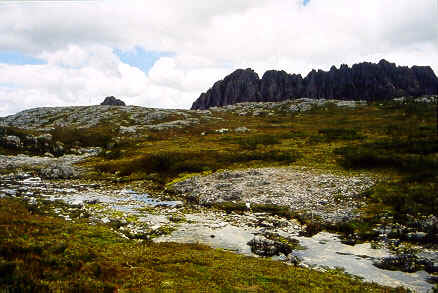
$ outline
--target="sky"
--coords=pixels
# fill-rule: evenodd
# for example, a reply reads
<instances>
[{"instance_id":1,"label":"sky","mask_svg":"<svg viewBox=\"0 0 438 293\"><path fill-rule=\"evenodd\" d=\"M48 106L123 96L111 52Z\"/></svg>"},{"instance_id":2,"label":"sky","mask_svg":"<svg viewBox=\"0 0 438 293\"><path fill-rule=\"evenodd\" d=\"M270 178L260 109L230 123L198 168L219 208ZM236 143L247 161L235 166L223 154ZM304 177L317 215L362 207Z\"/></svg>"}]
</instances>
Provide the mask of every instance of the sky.
<instances>
[{"instance_id":1,"label":"sky","mask_svg":"<svg viewBox=\"0 0 438 293\"><path fill-rule=\"evenodd\" d=\"M253 68L261 77L266 70L275 69L305 75L312 69L328 70L332 65L351 64L365 61L376 62L383 58L402 66L429 65L438 73L438 0L228 0L157 0L92 0L36 1L0 0L0 118L22 110L43 106L97 105L107 96L116 96L130 105L166 108L189 108L194 101L217 81L239 68Z\"/></svg>"}]
</instances>

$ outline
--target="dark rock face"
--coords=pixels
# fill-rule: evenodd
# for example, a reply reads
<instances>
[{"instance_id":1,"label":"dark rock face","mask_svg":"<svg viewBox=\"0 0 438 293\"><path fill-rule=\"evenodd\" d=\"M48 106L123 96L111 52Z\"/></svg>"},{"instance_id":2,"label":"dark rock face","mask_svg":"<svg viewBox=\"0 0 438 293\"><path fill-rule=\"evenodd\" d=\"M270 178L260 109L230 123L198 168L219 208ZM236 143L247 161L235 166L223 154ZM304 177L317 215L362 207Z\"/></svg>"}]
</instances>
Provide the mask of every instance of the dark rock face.
<instances>
[{"instance_id":1,"label":"dark rock face","mask_svg":"<svg viewBox=\"0 0 438 293\"><path fill-rule=\"evenodd\" d=\"M192 108L193 109L203 109L213 106L222 106L240 102L259 101L263 100L259 90L260 78L252 69L238 69L228 76L223 80L216 82L212 88L207 93L203 93L198 100L200 103L198 107L195 107L196 101ZM208 107L204 106L208 104Z\"/></svg>"},{"instance_id":2,"label":"dark rock face","mask_svg":"<svg viewBox=\"0 0 438 293\"><path fill-rule=\"evenodd\" d=\"M438 79L429 66L415 66L411 67L399 66L382 59L378 64L367 62L356 64L351 67L342 64L338 70L334 65L329 71L313 70L303 79L301 75L289 74L284 71L271 70L266 72L261 79L252 69L239 69L229 75L222 80L215 83L211 89L201 95L192 105L192 109L205 109L215 106L223 106L240 102L277 101L298 98L314 98L360 100L379 100L405 96L414 96L438 94Z\"/></svg>"},{"instance_id":3,"label":"dark rock face","mask_svg":"<svg viewBox=\"0 0 438 293\"><path fill-rule=\"evenodd\" d=\"M106 97L105 99L100 105L120 106L126 106L126 105L122 100L118 99L113 96L108 96L110 97Z\"/></svg>"}]
</instances>

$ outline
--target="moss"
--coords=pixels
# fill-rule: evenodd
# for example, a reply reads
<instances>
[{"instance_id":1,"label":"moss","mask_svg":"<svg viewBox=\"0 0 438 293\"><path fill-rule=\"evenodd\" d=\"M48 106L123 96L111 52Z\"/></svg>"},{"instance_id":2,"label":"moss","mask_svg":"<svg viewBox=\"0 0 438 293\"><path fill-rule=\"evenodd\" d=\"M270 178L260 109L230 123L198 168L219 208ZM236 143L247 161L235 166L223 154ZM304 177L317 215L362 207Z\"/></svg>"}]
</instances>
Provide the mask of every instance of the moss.
<instances>
[{"instance_id":1,"label":"moss","mask_svg":"<svg viewBox=\"0 0 438 293\"><path fill-rule=\"evenodd\" d=\"M172 214L168 216L169 221L173 222L174 223L182 223L187 222L187 219L182 215L176 214Z\"/></svg>"},{"instance_id":2,"label":"moss","mask_svg":"<svg viewBox=\"0 0 438 293\"><path fill-rule=\"evenodd\" d=\"M150 240L160 236L164 235L168 235L175 231L177 229L173 226L169 225L164 225L154 230L150 233L148 235Z\"/></svg>"},{"instance_id":3,"label":"moss","mask_svg":"<svg viewBox=\"0 0 438 293\"><path fill-rule=\"evenodd\" d=\"M192 177L199 176L207 176L213 173L213 171L209 170L210 171L206 171L195 173L183 173L179 174L179 176L166 184L166 187L171 187L173 184L184 181Z\"/></svg>"}]
</instances>

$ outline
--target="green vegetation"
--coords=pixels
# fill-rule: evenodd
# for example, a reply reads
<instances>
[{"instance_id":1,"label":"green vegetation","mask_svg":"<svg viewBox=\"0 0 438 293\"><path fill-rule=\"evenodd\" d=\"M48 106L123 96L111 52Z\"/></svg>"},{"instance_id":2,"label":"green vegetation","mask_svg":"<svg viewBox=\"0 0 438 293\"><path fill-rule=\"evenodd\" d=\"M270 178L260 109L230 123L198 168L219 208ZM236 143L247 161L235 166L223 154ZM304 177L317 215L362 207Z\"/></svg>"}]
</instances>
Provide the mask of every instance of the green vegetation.
<instances>
[{"instance_id":1,"label":"green vegetation","mask_svg":"<svg viewBox=\"0 0 438 293\"><path fill-rule=\"evenodd\" d=\"M107 147L112 140L115 135L116 128L115 130L109 125L102 125L94 127L83 129L72 127L57 127L51 132L54 141L59 141L70 147L76 146L91 147L89 146Z\"/></svg>"},{"instance_id":2,"label":"green vegetation","mask_svg":"<svg viewBox=\"0 0 438 293\"><path fill-rule=\"evenodd\" d=\"M407 292L403 288L392 289L364 282L337 270L330 270L324 273L308 269L294 267L278 262L257 258L247 257L224 251L212 249L202 245L188 244L138 242L121 238L108 227L99 225L91 225L84 220L76 219L72 222L46 215L47 211L28 207L18 200L0 199L0 290L10 291L95 292L162 291L202 291L208 288L209 292L349 292Z\"/></svg>"},{"instance_id":3,"label":"green vegetation","mask_svg":"<svg viewBox=\"0 0 438 293\"><path fill-rule=\"evenodd\" d=\"M379 183L367 193L368 204L364 211L365 215L361 227L367 227L360 229L360 234L366 237L371 235L370 230L372 224L383 223L378 219L384 216L393 218L395 222L414 228L418 231L423 229L416 223L412 223L411 217L421 220L425 216L433 215L437 216L438 206L438 137L434 132L432 125L424 125L419 121L418 126L410 128L402 132L396 127L385 131L387 136L371 142L346 146L336 149L334 153L340 155L339 164L348 169L364 169L373 170L383 173L393 174L390 178ZM431 232L428 241L432 243L436 241L436 231L423 231ZM408 105L406 111L417 108Z\"/></svg>"},{"instance_id":4,"label":"green vegetation","mask_svg":"<svg viewBox=\"0 0 438 293\"><path fill-rule=\"evenodd\" d=\"M338 140L355 140L359 139L360 140L364 138L363 136L359 135L355 129L339 128L323 128L325 129L320 129L318 132L319 136L312 136L311 139L312 141L325 142L330 142Z\"/></svg>"},{"instance_id":5,"label":"green vegetation","mask_svg":"<svg viewBox=\"0 0 438 293\"><path fill-rule=\"evenodd\" d=\"M275 215L289 219L294 218L300 218L299 213L291 211L288 207L271 204L251 204L250 211L255 212L259 212L266 213L271 215ZM242 213L249 210L245 203L241 202L236 203L232 202L222 202L218 203L215 203L208 206L218 209L223 210L228 213L234 212L237 213Z\"/></svg>"},{"instance_id":6,"label":"green vegetation","mask_svg":"<svg viewBox=\"0 0 438 293\"><path fill-rule=\"evenodd\" d=\"M255 150L259 145L263 146L267 146L271 145L278 144L281 142L278 137L272 135L262 134L260 135L254 135L245 137L241 137L237 139L237 142L242 149L244 149Z\"/></svg>"},{"instance_id":7,"label":"green vegetation","mask_svg":"<svg viewBox=\"0 0 438 293\"><path fill-rule=\"evenodd\" d=\"M5 136L17 136L22 141L26 139L29 135L32 135L36 133L34 132L29 130L17 128L18 127L7 127L1 126L0 129L0 154L5 155L16 155L22 152L24 152L23 151L7 145L2 142L2 138ZM25 150L26 153L34 154L32 153L39 153L34 151Z\"/></svg>"},{"instance_id":8,"label":"green vegetation","mask_svg":"<svg viewBox=\"0 0 438 293\"><path fill-rule=\"evenodd\" d=\"M244 163L253 162L257 161L262 163L279 162L287 164L296 161L299 155L296 153L276 150L264 151L240 152L229 153L225 152L209 151L187 151L183 152L177 151L173 152L165 151L157 153L141 155L133 159L126 159L114 160L110 162L106 161L100 163L96 165L97 170L101 172L110 173L118 172L121 176L128 176L136 172L143 172L147 174L155 173L159 175L157 178L162 182L167 182L182 173L191 173L222 169L234 164L236 165Z\"/></svg>"}]
</instances>

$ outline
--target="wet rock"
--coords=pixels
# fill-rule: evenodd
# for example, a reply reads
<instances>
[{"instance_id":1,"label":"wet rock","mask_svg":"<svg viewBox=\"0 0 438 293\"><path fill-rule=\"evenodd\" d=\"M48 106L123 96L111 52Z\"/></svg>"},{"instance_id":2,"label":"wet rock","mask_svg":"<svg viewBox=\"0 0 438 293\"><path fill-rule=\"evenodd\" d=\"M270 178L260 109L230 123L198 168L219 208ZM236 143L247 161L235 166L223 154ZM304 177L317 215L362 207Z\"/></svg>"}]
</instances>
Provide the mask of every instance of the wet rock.
<instances>
[{"instance_id":1,"label":"wet rock","mask_svg":"<svg viewBox=\"0 0 438 293\"><path fill-rule=\"evenodd\" d=\"M234 172L226 171L225 171L218 173L216 176L217 179L226 179L241 178L242 176L242 174Z\"/></svg>"},{"instance_id":2,"label":"wet rock","mask_svg":"<svg viewBox=\"0 0 438 293\"><path fill-rule=\"evenodd\" d=\"M170 188L178 193L183 193L188 195L192 193L193 191L197 186L196 182L193 180L187 180L185 181L176 183L172 186Z\"/></svg>"},{"instance_id":3,"label":"wet rock","mask_svg":"<svg viewBox=\"0 0 438 293\"><path fill-rule=\"evenodd\" d=\"M242 195L241 192L237 191L232 191L232 192L224 194L223 199L223 200L228 201L240 201L242 199Z\"/></svg>"},{"instance_id":4,"label":"wet rock","mask_svg":"<svg viewBox=\"0 0 438 293\"><path fill-rule=\"evenodd\" d=\"M41 143L46 144L44 143L49 143L53 140L53 136L51 134L47 133L36 137L37 140Z\"/></svg>"},{"instance_id":5,"label":"wet rock","mask_svg":"<svg viewBox=\"0 0 438 293\"><path fill-rule=\"evenodd\" d=\"M304 102L299 104L293 105L291 105L289 109L290 112L304 112L308 111L312 108L313 104L308 102Z\"/></svg>"},{"instance_id":6,"label":"wet rock","mask_svg":"<svg viewBox=\"0 0 438 293\"><path fill-rule=\"evenodd\" d=\"M65 147L64 143L60 142L61 141L56 141L53 148L53 153L59 156L64 154L65 152Z\"/></svg>"},{"instance_id":7,"label":"wet rock","mask_svg":"<svg viewBox=\"0 0 438 293\"><path fill-rule=\"evenodd\" d=\"M285 255L289 255L292 251L292 247L290 245L276 241L264 238L255 238L250 241L247 244L251 247L251 251L255 254L266 257L269 257L277 255L277 256L281 253Z\"/></svg>"},{"instance_id":8,"label":"wet rock","mask_svg":"<svg viewBox=\"0 0 438 293\"><path fill-rule=\"evenodd\" d=\"M239 128L235 128L234 131L238 133L244 133L249 132L249 129L246 127L237 127Z\"/></svg>"},{"instance_id":9,"label":"wet rock","mask_svg":"<svg viewBox=\"0 0 438 293\"><path fill-rule=\"evenodd\" d=\"M408 232L407 237L409 240L416 241L422 241L427 237L427 233L423 232L420 232L416 231L418 232L409 233Z\"/></svg>"},{"instance_id":10,"label":"wet rock","mask_svg":"<svg viewBox=\"0 0 438 293\"><path fill-rule=\"evenodd\" d=\"M221 134L228 133L229 131L230 130L226 128L222 128L222 129L215 130L215 132Z\"/></svg>"},{"instance_id":11,"label":"wet rock","mask_svg":"<svg viewBox=\"0 0 438 293\"><path fill-rule=\"evenodd\" d=\"M121 126L120 126L119 130L120 134L126 135L127 134L135 134L137 130L138 129L134 126L127 127Z\"/></svg>"},{"instance_id":12,"label":"wet rock","mask_svg":"<svg viewBox=\"0 0 438 293\"><path fill-rule=\"evenodd\" d=\"M67 179L72 178L76 175L74 169L71 165L63 164L52 164L45 168L41 169L40 173L43 178L52 179Z\"/></svg>"},{"instance_id":13,"label":"wet rock","mask_svg":"<svg viewBox=\"0 0 438 293\"><path fill-rule=\"evenodd\" d=\"M88 200L84 200L84 203L89 204L97 204L101 202L97 199L90 199Z\"/></svg>"},{"instance_id":14,"label":"wet rock","mask_svg":"<svg viewBox=\"0 0 438 293\"><path fill-rule=\"evenodd\" d=\"M217 190L226 191L231 189L232 188L232 184L230 183L220 183L215 186L215 187ZM222 198L224 197L223 195Z\"/></svg>"},{"instance_id":15,"label":"wet rock","mask_svg":"<svg viewBox=\"0 0 438 293\"><path fill-rule=\"evenodd\" d=\"M374 264L378 268L390 270L400 270L404 272L414 272L428 268L433 270L434 265L430 261L425 259L419 258L414 254L408 253L404 254L381 258L375 261Z\"/></svg>"}]
</instances>

